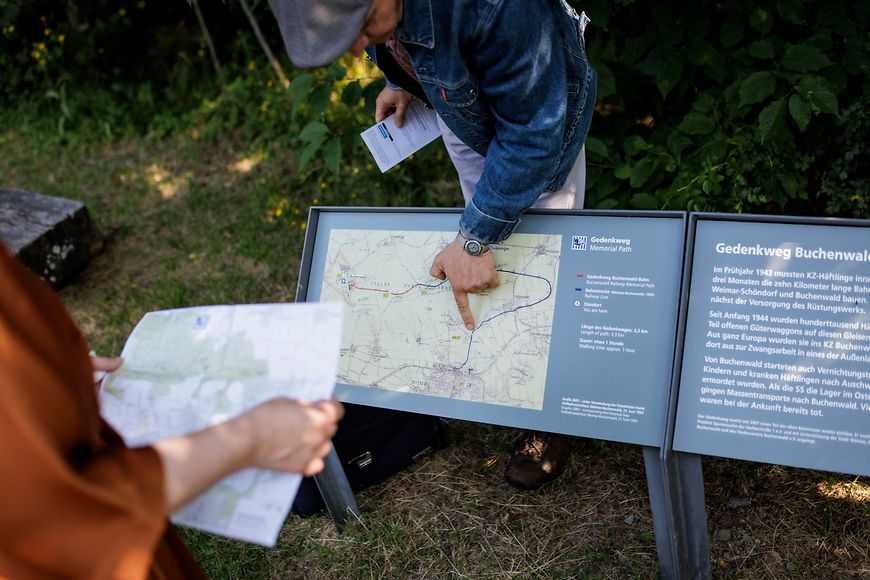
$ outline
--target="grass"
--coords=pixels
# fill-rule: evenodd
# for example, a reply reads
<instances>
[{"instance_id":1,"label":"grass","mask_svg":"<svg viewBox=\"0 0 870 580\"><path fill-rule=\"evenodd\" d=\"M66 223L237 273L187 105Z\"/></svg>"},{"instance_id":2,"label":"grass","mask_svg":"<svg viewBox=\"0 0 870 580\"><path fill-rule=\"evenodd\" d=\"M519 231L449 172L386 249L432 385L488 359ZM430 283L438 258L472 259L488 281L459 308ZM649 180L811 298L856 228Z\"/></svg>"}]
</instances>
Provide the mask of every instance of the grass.
<instances>
[{"instance_id":1,"label":"grass","mask_svg":"<svg viewBox=\"0 0 870 580\"><path fill-rule=\"evenodd\" d=\"M293 180L291 153L238 141L231 134L219 141L202 141L189 131L165 137L108 137L85 126L62 143L52 122L27 111L0 112L0 186L83 200L106 237L105 248L61 295L98 353L117 354L133 326L146 311L187 305L287 301L293 299L307 211L315 200L349 204L393 203L383 194L345 199L341 180L329 191ZM563 477L540 491L523 493L503 484L502 473L516 430L459 421L446 421L450 446L421 460L412 468L357 494L364 518L339 535L326 515L288 518L276 549L266 549L189 530L182 532L210 578L657 578L656 548L641 453L637 447L577 438L572 463ZM870 578L870 487L856 477L705 457L705 491L714 578ZM455 182L446 176L425 199L444 204L458 203Z\"/></svg>"}]
</instances>

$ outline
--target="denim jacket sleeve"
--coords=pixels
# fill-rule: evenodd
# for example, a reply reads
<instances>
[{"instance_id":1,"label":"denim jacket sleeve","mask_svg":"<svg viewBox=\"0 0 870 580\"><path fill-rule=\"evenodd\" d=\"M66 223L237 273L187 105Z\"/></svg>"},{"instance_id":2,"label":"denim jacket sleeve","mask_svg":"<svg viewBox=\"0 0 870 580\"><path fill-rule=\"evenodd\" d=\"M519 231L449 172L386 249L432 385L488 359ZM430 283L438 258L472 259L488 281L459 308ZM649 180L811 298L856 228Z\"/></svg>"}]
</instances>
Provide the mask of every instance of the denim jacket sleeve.
<instances>
[{"instance_id":1,"label":"denim jacket sleeve","mask_svg":"<svg viewBox=\"0 0 870 580\"><path fill-rule=\"evenodd\" d=\"M554 13L548 0L503 0L493 11L487 26L481 26L463 51L468 56L470 68L477 71L480 90L492 112L494 123L494 137L488 148L483 171L472 200L467 206L460 220L460 230L486 243L500 242L511 234L523 212L527 210L545 190L559 154L567 115L567 88L565 56Z\"/></svg>"}]
</instances>

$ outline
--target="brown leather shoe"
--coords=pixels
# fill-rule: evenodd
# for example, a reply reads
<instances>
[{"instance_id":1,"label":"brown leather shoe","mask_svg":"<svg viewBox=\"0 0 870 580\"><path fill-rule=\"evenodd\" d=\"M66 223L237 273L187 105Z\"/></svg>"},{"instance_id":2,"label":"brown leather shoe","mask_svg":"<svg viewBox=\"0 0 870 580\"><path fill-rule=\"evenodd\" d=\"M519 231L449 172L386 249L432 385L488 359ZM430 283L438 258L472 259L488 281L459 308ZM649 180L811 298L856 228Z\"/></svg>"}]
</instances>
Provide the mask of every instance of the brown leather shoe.
<instances>
[{"instance_id":1,"label":"brown leather shoe","mask_svg":"<svg viewBox=\"0 0 870 580\"><path fill-rule=\"evenodd\" d=\"M570 452L569 445L571 437L563 435L530 431L513 454L505 471L505 479L509 484L522 489L534 490L555 479L564 471Z\"/></svg>"}]
</instances>

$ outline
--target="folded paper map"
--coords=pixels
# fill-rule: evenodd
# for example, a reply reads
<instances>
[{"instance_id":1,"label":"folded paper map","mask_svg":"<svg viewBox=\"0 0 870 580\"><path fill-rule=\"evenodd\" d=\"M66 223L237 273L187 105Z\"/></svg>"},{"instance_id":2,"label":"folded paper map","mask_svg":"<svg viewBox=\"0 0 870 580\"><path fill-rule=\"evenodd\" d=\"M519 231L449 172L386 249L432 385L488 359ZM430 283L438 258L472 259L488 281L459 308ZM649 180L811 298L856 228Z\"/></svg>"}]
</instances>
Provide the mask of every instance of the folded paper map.
<instances>
[{"instance_id":1,"label":"folded paper map","mask_svg":"<svg viewBox=\"0 0 870 580\"><path fill-rule=\"evenodd\" d=\"M343 315L341 304L311 303L198 307L149 313L138 323L123 349L124 365L104 379L100 395L101 412L131 446L143 446L168 437L184 435L231 418L268 399L283 397L319 400L330 398L335 384ZM301 481L300 475L250 468L226 478L170 517L176 523L263 545L274 546Z\"/></svg>"}]
</instances>

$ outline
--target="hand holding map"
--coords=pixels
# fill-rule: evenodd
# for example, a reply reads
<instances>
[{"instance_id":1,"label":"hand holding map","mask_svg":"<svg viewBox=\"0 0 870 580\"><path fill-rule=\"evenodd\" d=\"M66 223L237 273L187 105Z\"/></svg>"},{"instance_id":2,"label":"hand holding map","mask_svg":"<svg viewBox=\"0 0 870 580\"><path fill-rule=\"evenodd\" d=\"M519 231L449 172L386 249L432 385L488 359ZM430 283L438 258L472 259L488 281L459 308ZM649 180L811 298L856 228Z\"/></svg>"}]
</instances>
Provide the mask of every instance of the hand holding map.
<instances>
[{"instance_id":1,"label":"hand holding map","mask_svg":"<svg viewBox=\"0 0 870 580\"><path fill-rule=\"evenodd\" d=\"M323 401L312 403L281 398L276 398L259 405L245 414L255 434L254 440L255 444L250 460L254 467L312 475L322 470L324 457L331 447L330 441L336 430L337 422L343 414L342 406L335 401Z\"/></svg>"},{"instance_id":2,"label":"hand holding map","mask_svg":"<svg viewBox=\"0 0 870 580\"><path fill-rule=\"evenodd\" d=\"M100 397L102 415L120 432L129 446L141 446L190 434L210 426L221 424L266 401L280 397L318 401L330 399L335 382L342 324L341 304L266 304L260 305L202 307L149 313L138 323L123 350L124 364L104 381ZM172 515L174 522L239 539L273 546L301 481L301 475L246 468L225 479ZM259 450L278 467L292 461L292 453L283 453L278 449ZM230 428L225 439L226 451L238 441ZM187 462L198 459L186 454Z\"/></svg>"},{"instance_id":3,"label":"hand holding map","mask_svg":"<svg viewBox=\"0 0 870 580\"><path fill-rule=\"evenodd\" d=\"M323 469L325 457L331 448L331 439L337 428L337 423L343 414L343 407L336 401L323 401L311 403L283 398L274 398L232 419L190 434L157 441L153 446L159 455L163 468L164 496L167 512L175 512L219 481L247 468L271 469L298 474L313 475Z\"/></svg>"}]
</instances>

